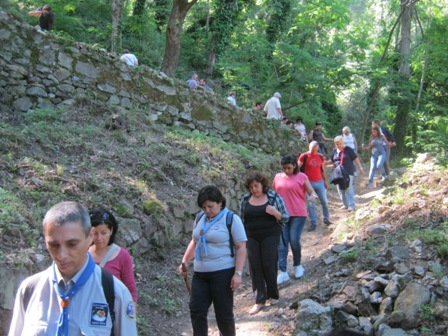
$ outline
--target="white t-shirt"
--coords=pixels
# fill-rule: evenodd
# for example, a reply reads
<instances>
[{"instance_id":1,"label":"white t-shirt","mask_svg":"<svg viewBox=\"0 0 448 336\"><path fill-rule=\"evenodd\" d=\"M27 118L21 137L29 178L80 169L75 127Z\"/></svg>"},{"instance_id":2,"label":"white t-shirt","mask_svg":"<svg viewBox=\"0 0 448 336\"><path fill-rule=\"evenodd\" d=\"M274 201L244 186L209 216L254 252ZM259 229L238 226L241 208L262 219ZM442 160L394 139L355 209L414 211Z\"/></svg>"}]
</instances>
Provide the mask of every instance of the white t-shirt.
<instances>
[{"instance_id":1,"label":"white t-shirt","mask_svg":"<svg viewBox=\"0 0 448 336\"><path fill-rule=\"evenodd\" d=\"M276 119L280 120L281 118L281 116L277 109L280 108L281 108L280 100L276 97L271 97L266 103L264 109L265 112L267 112L267 118L270 119Z\"/></svg>"},{"instance_id":2,"label":"white t-shirt","mask_svg":"<svg viewBox=\"0 0 448 336\"><path fill-rule=\"evenodd\" d=\"M130 66L136 66L138 64L138 60L137 60L136 56L130 53L125 53L127 54L123 54L120 58L120 60L124 62Z\"/></svg>"}]
</instances>

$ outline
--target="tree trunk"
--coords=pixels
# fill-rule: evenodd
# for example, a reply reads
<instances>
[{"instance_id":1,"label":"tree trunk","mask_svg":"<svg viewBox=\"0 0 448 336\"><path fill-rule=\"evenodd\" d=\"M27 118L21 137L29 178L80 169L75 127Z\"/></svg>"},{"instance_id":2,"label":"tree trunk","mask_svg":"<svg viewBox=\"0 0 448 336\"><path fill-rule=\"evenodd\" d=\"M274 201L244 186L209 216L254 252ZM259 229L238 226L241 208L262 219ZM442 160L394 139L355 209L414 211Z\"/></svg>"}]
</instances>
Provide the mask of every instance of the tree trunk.
<instances>
[{"instance_id":1,"label":"tree trunk","mask_svg":"<svg viewBox=\"0 0 448 336\"><path fill-rule=\"evenodd\" d=\"M161 71L170 77L174 77L179 62L181 42L181 36L184 22L188 11L198 0L174 0L171 14L168 23L166 33L166 46L161 68Z\"/></svg>"},{"instance_id":2,"label":"tree trunk","mask_svg":"<svg viewBox=\"0 0 448 336\"><path fill-rule=\"evenodd\" d=\"M411 103L412 99L411 92L409 85L410 73L411 75L410 66L411 33L412 14L414 10L416 0L401 0L401 6L403 14L401 18L400 62L398 71L399 79L399 83L397 83L397 94L399 94L397 100L397 111L394 122L395 126L394 131L394 135L397 144L396 151L401 155L405 154L405 137L407 134L408 119L411 107Z\"/></svg>"},{"instance_id":3,"label":"tree trunk","mask_svg":"<svg viewBox=\"0 0 448 336\"><path fill-rule=\"evenodd\" d=\"M121 49L121 22L122 12L124 0L112 0L112 22L111 45L111 52L115 52L118 50L116 49Z\"/></svg>"}]
</instances>

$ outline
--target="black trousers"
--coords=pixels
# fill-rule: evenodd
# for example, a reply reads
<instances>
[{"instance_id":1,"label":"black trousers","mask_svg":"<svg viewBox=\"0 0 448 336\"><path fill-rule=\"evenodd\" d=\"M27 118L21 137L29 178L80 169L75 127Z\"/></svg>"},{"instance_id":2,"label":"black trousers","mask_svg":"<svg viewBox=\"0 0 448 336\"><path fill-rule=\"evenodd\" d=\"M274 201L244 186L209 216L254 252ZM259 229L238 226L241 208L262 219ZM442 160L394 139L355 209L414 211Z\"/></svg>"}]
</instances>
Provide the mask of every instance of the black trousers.
<instances>
[{"instance_id":1,"label":"black trousers","mask_svg":"<svg viewBox=\"0 0 448 336\"><path fill-rule=\"evenodd\" d=\"M256 290L256 304L264 304L267 299L279 299L279 293L277 285L277 273L278 251L278 247L280 235L274 235L272 236L268 236L259 241L248 236L247 249L252 286L254 293Z\"/></svg>"},{"instance_id":2,"label":"black trousers","mask_svg":"<svg viewBox=\"0 0 448 336\"><path fill-rule=\"evenodd\" d=\"M235 336L235 322L233 312L233 292L231 288L231 280L235 272L235 268L228 269L212 272L195 272L192 281L192 291L190 299L190 314L194 336L208 336L208 330L207 316L209 307L213 302L217 322L219 330L222 336Z\"/></svg>"}]
</instances>

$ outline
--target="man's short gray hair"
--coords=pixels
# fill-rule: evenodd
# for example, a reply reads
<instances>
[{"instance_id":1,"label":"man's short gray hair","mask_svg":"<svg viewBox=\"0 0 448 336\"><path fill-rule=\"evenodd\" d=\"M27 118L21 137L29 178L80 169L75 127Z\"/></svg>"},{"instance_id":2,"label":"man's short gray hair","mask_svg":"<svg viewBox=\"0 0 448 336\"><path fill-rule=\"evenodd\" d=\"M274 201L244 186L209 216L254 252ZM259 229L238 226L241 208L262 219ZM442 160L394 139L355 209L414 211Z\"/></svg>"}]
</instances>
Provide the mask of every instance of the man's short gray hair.
<instances>
[{"instance_id":1,"label":"man's short gray hair","mask_svg":"<svg viewBox=\"0 0 448 336\"><path fill-rule=\"evenodd\" d=\"M309 145L309 151L312 151L313 148L317 146L318 148L319 144L317 141L311 141Z\"/></svg>"},{"instance_id":2,"label":"man's short gray hair","mask_svg":"<svg viewBox=\"0 0 448 336\"><path fill-rule=\"evenodd\" d=\"M274 95L274 97L280 98L281 96L282 95L278 92L275 92Z\"/></svg>"},{"instance_id":3,"label":"man's short gray hair","mask_svg":"<svg viewBox=\"0 0 448 336\"><path fill-rule=\"evenodd\" d=\"M86 238L90 234L91 228L91 224L89 214L86 208L81 204L77 202L67 201L69 202L61 202L55 205L48 210L43 220L43 228L48 224L58 225L62 226L68 223L80 223L85 234L86 234Z\"/></svg>"}]
</instances>

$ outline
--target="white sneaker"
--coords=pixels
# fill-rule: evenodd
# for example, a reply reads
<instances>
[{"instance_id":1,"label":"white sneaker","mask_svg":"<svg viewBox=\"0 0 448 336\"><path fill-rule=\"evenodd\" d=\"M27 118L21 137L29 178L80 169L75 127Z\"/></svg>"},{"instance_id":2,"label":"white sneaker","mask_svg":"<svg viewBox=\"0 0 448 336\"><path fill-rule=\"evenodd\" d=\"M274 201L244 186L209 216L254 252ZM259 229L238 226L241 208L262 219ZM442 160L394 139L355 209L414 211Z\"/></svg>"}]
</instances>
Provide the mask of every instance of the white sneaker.
<instances>
[{"instance_id":1,"label":"white sneaker","mask_svg":"<svg viewBox=\"0 0 448 336\"><path fill-rule=\"evenodd\" d=\"M290 278L288 274L286 273L288 272L278 271L277 281L277 285L279 285L290 280Z\"/></svg>"},{"instance_id":2,"label":"white sneaker","mask_svg":"<svg viewBox=\"0 0 448 336\"><path fill-rule=\"evenodd\" d=\"M300 266L294 266L294 268L295 278L298 279L304 276L304 269L302 265L298 265Z\"/></svg>"},{"instance_id":3,"label":"white sneaker","mask_svg":"<svg viewBox=\"0 0 448 336\"><path fill-rule=\"evenodd\" d=\"M347 206L343 205L339 208L342 209L347 209Z\"/></svg>"}]
</instances>

